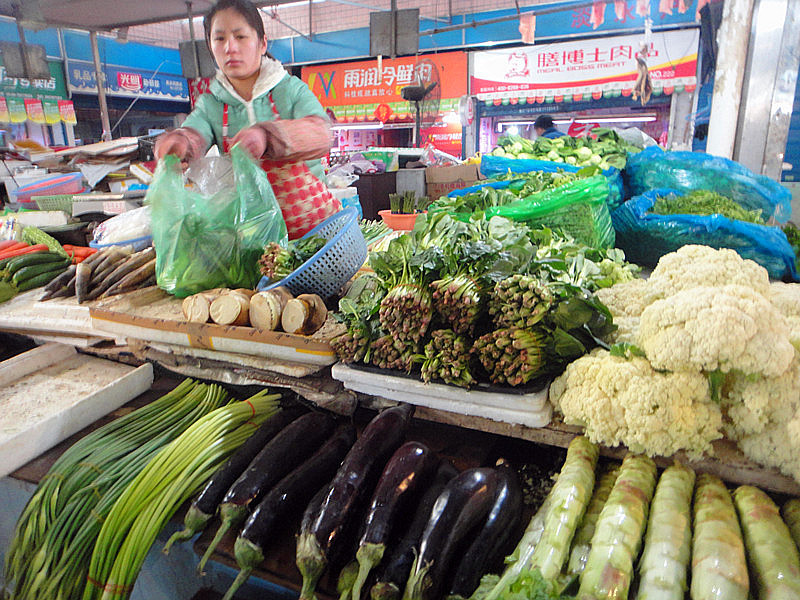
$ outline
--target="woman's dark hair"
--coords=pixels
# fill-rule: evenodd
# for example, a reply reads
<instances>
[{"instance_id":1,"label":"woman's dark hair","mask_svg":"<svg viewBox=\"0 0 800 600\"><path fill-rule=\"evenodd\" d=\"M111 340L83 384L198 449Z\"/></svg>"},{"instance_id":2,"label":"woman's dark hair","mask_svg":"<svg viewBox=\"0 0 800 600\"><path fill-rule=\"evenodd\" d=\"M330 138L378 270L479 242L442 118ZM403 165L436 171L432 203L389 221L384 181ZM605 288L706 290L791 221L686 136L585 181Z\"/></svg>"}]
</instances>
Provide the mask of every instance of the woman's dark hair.
<instances>
[{"instance_id":1,"label":"woman's dark hair","mask_svg":"<svg viewBox=\"0 0 800 600\"><path fill-rule=\"evenodd\" d=\"M232 9L239 13L256 32L260 40L264 37L265 31L259 10L248 0L219 0L211 8L204 18L203 23L206 41L210 43L211 27L214 16L219 12L228 9Z\"/></svg>"}]
</instances>

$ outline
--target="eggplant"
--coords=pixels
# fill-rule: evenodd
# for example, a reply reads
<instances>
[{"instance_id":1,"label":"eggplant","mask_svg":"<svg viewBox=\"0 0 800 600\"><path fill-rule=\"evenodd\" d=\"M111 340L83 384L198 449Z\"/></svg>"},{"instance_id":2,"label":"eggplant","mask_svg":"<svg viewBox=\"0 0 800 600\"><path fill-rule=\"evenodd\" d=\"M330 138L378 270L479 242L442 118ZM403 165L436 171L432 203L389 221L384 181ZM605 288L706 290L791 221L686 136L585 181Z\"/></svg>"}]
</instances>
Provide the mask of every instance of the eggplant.
<instances>
[{"instance_id":1,"label":"eggplant","mask_svg":"<svg viewBox=\"0 0 800 600\"><path fill-rule=\"evenodd\" d=\"M403 535L393 548L378 580L372 587L370 593L372 600L399 600L402 591L411 569L418 550L418 544L426 526L432 509L437 499L449 482L458 475L458 471L448 460L442 460L439 465L431 483L424 491L416 505L408 526Z\"/></svg>"},{"instance_id":2,"label":"eggplant","mask_svg":"<svg viewBox=\"0 0 800 600\"><path fill-rule=\"evenodd\" d=\"M330 416L323 413L312 412L304 415L294 421L278 433L255 457L227 491L219 507L221 524L198 565L198 570L202 573L206 563L226 532L243 521L247 515L248 508L256 504L286 475L298 466L320 447L333 430L336 421Z\"/></svg>"},{"instance_id":3,"label":"eggplant","mask_svg":"<svg viewBox=\"0 0 800 600\"><path fill-rule=\"evenodd\" d=\"M395 452L387 464L376 487L368 511L363 532L356 555L359 566L358 575L352 587L352 596L354 600L360 598L362 587L371 569L381 562L396 514L421 485L425 484L435 464L435 457L425 444L411 441L404 444Z\"/></svg>"},{"instance_id":4,"label":"eggplant","mask_svg":"<svg viewBox=\"0 0 800 600\"><path fill-rule=\"evenodd\" d=\"M500 483L500 476L497 470L490 468L473 468L465 471L449 482L434 504L425 529L420 540L419 554L415 560L403 596L404 600L427 600L438 598L443 578L452 564L455 550L480 523L484 522L493 505L497 487Z\"/></svg>"},{"instance_id":5,"label":"eggplant","mask_svg":"<svg viewBox=\"0 0 800 600\"><path fill-rule=\"evenodd\" d=\"M263 499L248 518L234 545L235 558L241 570L222 600L229 600L247 579L254 568L264 561L264 549L273 536L298 508L303 506L322 488L331 481L346 454L355 441L355 429L350 425L344 425L314 454L299 467L284 477Z\"/></svg>"},{"instance_id":6,"label":"eggplant","mask_svg":"<svg viewBox=\"0 0 800 600\"><path fill-rule=\"evenodd\" d=\"M304 413L305 409L298 407L284 408L263 423L231 456L214 474L191 505L184 518L184 529L171 536L162 550L166 554L174 543L187 540L204 529L209 520L214 516L227 491L269 441L294 420Z\"/></svg>"},{"instance_id":7,"label":"eggplant","mask_svg":"<svg viewBox=\"0 0 800 600\"><path fill-rule=\"evenodd\" d=\"M360 437L345 458L316 514L312 518L307 529L303 529L298 537L296 563L303 577L300 599L311 600L317 583L329 560L331 549L358 510L359 503L370 490L371 483L383 467L390 455L401 443L413 410L411 405L401 405L381 411L366 427Z\"/></svg>"},{"instance_id":8,"label":"eggplant","mask_svg":"<svg viewBox=\"0 0 800 600\"><path fill-rule=\"evenodd\" d=\"M499 482L494 495L494 502L484 524L461 558L455 572L448 597L454 596L468 599L478 587L481 577L502 557L511 537L517 532L522 513L523 496L516 474L508 463L502 462L498 469Z\"/></svg>"}]
</instances>

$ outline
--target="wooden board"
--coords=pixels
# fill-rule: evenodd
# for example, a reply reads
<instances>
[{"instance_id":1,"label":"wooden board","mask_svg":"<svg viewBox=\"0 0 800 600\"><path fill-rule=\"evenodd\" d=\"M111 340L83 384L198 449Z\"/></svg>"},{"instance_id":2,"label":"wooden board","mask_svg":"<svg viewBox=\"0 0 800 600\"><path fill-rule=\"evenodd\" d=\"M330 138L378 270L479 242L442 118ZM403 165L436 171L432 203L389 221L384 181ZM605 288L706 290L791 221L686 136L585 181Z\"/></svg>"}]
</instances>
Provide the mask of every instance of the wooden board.
<instances>
[{"instance_id":1,"label":"wooden board","mask_svg":"<svg viewBox=\"0 0 800 600\"><path fill-rule=\"evenodd\" d=\"M96 328L115 336L210 350L258 356L296 363L326 366L336 362L336 355L329 343L334 331L338 331L336 323L326 324L321 330L310 336L302 336L273 331L261 331L250 327L222 326L211 323L203 324L186 322L181 310L181 300L168 295L157 287L153 287L110 298L90 307L92 322Z\"/></svg>"},{"instance_id":2,"label":"wooden board","mask_svg":"<svg viewBox=\"0 0 800 600\"><path fill-rule=\"evenodd\" d=\"M73 338L102 339L113 339L113 335L102 332L93 327L88 306L78 304L75 298L62 298L41 302L37 301L44 293L41 287L23 293L0 305L0 330L28 335L33 337L38 335L52 338L68 336Z\"/></svg>"}]
</instances>

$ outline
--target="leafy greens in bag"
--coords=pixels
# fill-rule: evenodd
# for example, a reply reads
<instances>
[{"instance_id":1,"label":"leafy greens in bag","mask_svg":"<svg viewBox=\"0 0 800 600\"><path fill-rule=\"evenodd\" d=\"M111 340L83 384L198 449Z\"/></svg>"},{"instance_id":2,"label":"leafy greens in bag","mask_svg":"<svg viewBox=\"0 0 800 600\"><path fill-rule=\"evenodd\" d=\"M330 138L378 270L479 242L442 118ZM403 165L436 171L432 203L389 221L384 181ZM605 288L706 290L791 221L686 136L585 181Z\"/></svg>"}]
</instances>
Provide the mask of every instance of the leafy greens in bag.
<instances>
[{"instance_id":1,"label":"leafy greens in bag","mask_svg":"<svg viewBox=\"0 0 800 600\"><path fill-rule=\"evenodd\" d=\"M169 155L159 162L146 200L152 207L153 242L157 253L156 270L158 285L169 293L182 297L216 287L253 288L260 278L258 261L266 244L276 242L286 246L287 232L280 208L264 171L237 145L232 148L230 156L208 159L199 169L219 174L232 162L232 178L225 182L214 176L196 178L196 190L187 189L175 155ZM192 168L196 173L199 167L193 164Z\"/></svg>"}]
</instances>

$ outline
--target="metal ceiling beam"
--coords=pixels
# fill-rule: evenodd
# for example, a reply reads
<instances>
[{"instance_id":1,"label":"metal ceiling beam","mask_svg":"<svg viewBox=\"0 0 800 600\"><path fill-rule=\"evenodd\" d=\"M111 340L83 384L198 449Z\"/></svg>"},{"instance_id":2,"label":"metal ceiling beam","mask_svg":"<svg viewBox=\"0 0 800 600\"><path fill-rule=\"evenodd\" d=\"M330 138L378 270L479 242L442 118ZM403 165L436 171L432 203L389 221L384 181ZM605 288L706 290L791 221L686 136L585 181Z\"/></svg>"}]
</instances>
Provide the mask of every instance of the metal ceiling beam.
<instances>
[{"instance_id":1,"label":"metal ceiling beam","mask_svg":"<svg viewBox=\"0 0 800 600\"><path fill-rule=\"evenodd\" d=\"M118 15L110 13L106 14L103 10L105 3L99 0L96 4L98 12L93 14L99 15L96 21L88 23L77 14L68 18L54 16L48 8L67 6L75 3L69 0L21 0L24 5L23 26L31 29L41 27L60 27L86 30L109 31L123 27L131 27L173 21L179 21L186 18L185 4L181 2L180 7L176 7L163 14L153 16L153 5L148 2L140 2L133 17L120 20ZM0 16L15 17L14 10L19 4L19 0L0 0ZM296 0L274 0L267 2L257 0L253 2L258 8L269 7L276 7ZM213 2L204 2L203 13Z\"/></svg>"}]
</instances>

